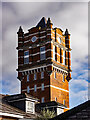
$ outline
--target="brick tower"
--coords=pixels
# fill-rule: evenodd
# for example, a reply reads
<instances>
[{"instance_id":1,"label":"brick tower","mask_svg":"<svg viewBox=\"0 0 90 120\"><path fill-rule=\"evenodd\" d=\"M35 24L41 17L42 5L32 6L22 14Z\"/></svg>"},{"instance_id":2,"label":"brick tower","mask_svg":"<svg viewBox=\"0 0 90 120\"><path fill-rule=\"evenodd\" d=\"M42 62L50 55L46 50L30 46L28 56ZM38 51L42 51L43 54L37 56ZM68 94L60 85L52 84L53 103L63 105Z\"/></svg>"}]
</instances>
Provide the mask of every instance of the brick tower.
<instances>
[{"instance_id":1,"label":"brick tower","mask_svg":"<svg viewBox=\"0 0 90 120\"><path fill-rule=\"evenodd\" d=\"M71 58L70 54L71 50L70 45L70 35L68 31L68 28L63 35L63 31L59 28L53 28L53 25L49 17L47 21L44 16L36 26L29 29L27 33L24 33L20 25L20 27L17 33L18 35L18 48L17 46L18 54L18 70L17 68L18 74L18 78L21 82L21 93L26 93L26 92L33 96L38 98L42 103L45 102L56 101L60 103L65 105L68 109L69 107L69 85L68 83L71 78Z\"/></svg>"}]
</instances>

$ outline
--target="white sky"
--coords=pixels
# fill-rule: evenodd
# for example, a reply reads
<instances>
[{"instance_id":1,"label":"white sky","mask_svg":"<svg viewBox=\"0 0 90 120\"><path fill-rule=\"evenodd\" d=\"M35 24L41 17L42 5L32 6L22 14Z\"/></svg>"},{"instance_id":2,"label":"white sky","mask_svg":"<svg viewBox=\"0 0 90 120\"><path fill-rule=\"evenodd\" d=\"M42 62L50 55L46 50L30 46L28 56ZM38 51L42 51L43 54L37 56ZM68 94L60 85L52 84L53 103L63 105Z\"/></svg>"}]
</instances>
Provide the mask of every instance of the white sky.
<instances>
[{"instance_id":1,"label":"white sky","mask_svg":"<svg viewBox=\"0 0 90 120\"><path fill-rule=\"evenodd\" d=\"M47 18L50 17L52 21L54 27L60 27L64 32L66 28L68 28L71 35L71 39L72 57L72 79L70 82L70 107L76 106L77 105L87 100L87 93L88 81L87 83L88 75L88 70L87 66L88 60L88 3L86 2L67 2L63 1L65 2L50 2L52 3L46 2L40 2L42 3L34 2L35 3L29 2L20 2L16 3L4 2L2 4L2 48L3 46L2 53L3 53L2 58L2 63L3 67L2 71L3 75L2 74L3 83L2 87L3 93L11 94L20 92L20 82L16 79L17 75L16 68L17 70L17 49L16 51L17 43L17 32L20 25L22 26L25 32L30 28L38 23L43 16Z\"/></svg>"}]
</instances>

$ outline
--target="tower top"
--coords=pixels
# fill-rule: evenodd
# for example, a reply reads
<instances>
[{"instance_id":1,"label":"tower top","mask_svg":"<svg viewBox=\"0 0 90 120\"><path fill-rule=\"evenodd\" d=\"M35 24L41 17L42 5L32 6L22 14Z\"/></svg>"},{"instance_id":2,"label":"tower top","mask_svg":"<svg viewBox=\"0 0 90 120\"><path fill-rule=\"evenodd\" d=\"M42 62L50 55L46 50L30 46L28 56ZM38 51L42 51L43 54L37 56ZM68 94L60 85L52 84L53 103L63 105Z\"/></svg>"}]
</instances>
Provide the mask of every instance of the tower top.
<instances>
[{"instance_id":1,"label":"tower top","mask_svg":"<svg viewBox=\"0 0 90 120\"><path fill-rule=\"evenodd\" d=\"M23 30L21 26L20 26L18 31L17 34L19 33L23 33Z\"/></svg>"},{"instance_id":2,"label":"tower top","mask_svg":"<svg viewBox=\"0 0 90 120\"><path fill-rule=\"evenodd\" d=\"M64 33L63 35L63 31L59 28L54 28L53 24L49 16L47 19L44 17L42 17L38 23L34 26L32 26L29 30L28 28L28 32L24 33L23 34L23 30L20 25L18 36L18 48L17 46L18 54L18 70L17 68L18 74L18 78L21 82L21 93L25 93L26 92L32 96L37 97L40 101L41 103L46 102L55 101L60 103L64 105L68 108L69 108L69 92L68 83L71 77L71 61L70 40L70 36L67 28Z\"/></svg>"},{"instance_id":3,"label":"tower top","mask_svg":"<svg viewBox=\"0 0 90 120\"><path fill-rule=\"evenodd\" d=\"M39 29L39 27L43 28L46 27L47 21L45 17L43 17L37 25L36 27L38 27Z\"/></svg>"},{"instance_id":4,"label":"tower top","mask_svg":"<svg viewBox=\"0 0 90 120\"><path fill-rule=\"evenodd\" d=\"M68 31L68 29L66 29L65 34L66 35L70 35Z\"/></svg>"},{"instance_id":5,"label":"tower top","mask_svg":"<svg viewBox=\"0 0 90 120\"><path fill-rule=\"evenodd\" d=\"M39 28L39 27L44 28L49 25L53 25L51 22L50 18L49 17L47 21L45 17L42 17L42 18L39 23L38 23L36 27Z\"/></svg>"},{"instance_id":6,"label":"tower top","mask_svg":"<svg viewBox=\"0 0 90 120\"><path fill-rule=\"evenodd\" d=\"M50 18L48 18L47 24L52 24Z\"/></svg>"}]
</instances>

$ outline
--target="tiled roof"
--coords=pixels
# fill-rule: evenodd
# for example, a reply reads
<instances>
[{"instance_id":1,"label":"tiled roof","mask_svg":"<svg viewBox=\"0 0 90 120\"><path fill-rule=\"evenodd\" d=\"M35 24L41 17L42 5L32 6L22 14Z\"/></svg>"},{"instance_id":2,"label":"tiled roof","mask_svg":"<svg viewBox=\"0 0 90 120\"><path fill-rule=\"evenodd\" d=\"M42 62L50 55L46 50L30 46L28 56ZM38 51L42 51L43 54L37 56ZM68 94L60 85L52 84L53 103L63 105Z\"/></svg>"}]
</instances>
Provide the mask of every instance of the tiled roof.
<instances>
[{"instance_id":1,"label":"tiled roof","mask_svg":"<svg viewBox=\"0 0 90 120\"><path fill-rule=\"evenodd\" d=\"M34 114L28 113L30 114L23 112L23 111L9 105L5 103L1 102L0 103L0 113L12 114L11 115L13 114L19 116L23 116L23 118L35 118L38 117Z\"/></svg>"},{"instance_id":2,"label":"tiled roof","mask_svg":"<svg viewBox=\"0 0 90 120\"><path fill-rule=\"evenodd\" d=\"M41 107L52 106L61 106L65 108L66 108L66 106L62 104L55 101L52 101L48 102L35 104Z\"/></svg>"},{"instance_id":3,"label":"tiled roof","mask_svg":"<svg viewBox=\"0 0 90 120\"><path fill-rule=\"evenodd\" d=\"M39 113L42 109L47 108L53 108L51 109L55 108L59 108L58 107L62 108L66 108L66 106L62 104L55 101L49 101L51 102L39 103L35 105L37 113L38 111Z\"/></svg>"},{"instance_id":4,"label":"tiled roof","mask_svg":"<svg viewBox=\"0 0 90 120\"><path fill-rule=\"evenodd\" d=\"M90 100L88 100L88 101L82 104L78 105L78 106L71 109L59 115L54 118L50 119L51 120L83 120L81 119L86 120L90 120Z\"/></svg>"},{"instance_id":5,"label":"tiled roof","mask_svg":"<svg viewBox=\"0 0 90 120\"><path fill-rule=\"evenodd\" d=\"M1 94L0 95L0 99L1 99L7 95Z\"/></svg>"},{"instance_id":6,"label":"tiled roof","mask_svg":"<svg viewBox=\"0 0 90 120\"><path fill-rule=\"evenodd\" d=\"M38 101L38 99L33 97L33 96L30 95L26 93L21 93L23 94L18 94L6 96L3 97L4 102L5 101L10 101L18 99L27 98L32 99L36 101Z\"/></svg>"}]
</instances>

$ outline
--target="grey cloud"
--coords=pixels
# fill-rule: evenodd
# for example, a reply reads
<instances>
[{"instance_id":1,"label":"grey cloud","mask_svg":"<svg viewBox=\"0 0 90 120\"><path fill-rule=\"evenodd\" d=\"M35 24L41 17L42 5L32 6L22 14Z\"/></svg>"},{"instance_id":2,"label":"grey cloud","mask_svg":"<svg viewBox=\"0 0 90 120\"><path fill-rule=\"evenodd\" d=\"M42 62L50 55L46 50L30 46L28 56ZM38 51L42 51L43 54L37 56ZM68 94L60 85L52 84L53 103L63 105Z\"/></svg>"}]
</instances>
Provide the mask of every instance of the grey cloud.
<instances>
[{"instance_id":1,"label":"grey cloud","mask_svg":"<svg viewBox=\"0 0 90 120\"><path fill-rule=\"evenodd\" d=\"M3 0L3 2L48 2L48 0L42 0L44 1L40 0L12 0L14 1L10 0ZM88 2L88 0L49 0L49 2Z\"/></svg>"},{"instance_id":2,"label":"grey cloud","mask_svg":"<svg viewBox=\"0 0 90 120\"><path fill-rule=\"evenodd\" d=\"M70 91L70 102L71 100L70 104L71 108L72 108L88 100L88 91L86 90L78 92L78 94L74 92L73 93L71 89Z\"/></svg>"},{"instance_id":3,"label":"grey cloud","mask_svg":"<svg viewBox=\"0 0 90 120\"><path fill-rule=\"evenodd\" d=\"M88 17L87 10L88 4L86 3L51 3L45 2L47 3L3 3L3 30L2 28L3 36L3 72L4 72L3 76L4 82L8 83L7 82L7 77L10 76L12 77L10 78L11 77L8 78L8 82L11 82L9 88L8 93L10 93L18 88L20 84L18 84L18 82L15 84L12 82L16 81L16 73L15 69L17 68L17 53L16 49L17 45L17 35L16 33L19 26L22 25L24 29L25 32L31 27L36 25L41 18L41 17L45 16L47 19L47 17L51 17L52 22L54 23L54 27L59 27L63 30L65 31L66 27L67 29L68 27L71 34L71 39L72 57L72 65L73 71L78 69L80 70L85 69L81 66L83 66L85 62L87 65L87 60L86 56L88 55L88 36L87 38L88 26L87 21ZM7 89L7 84L5 84L5 89ZM76 73L77 75L78 77L78 73ZM72 82L73 84L75 83L73 82ZM78 63L77 61L78 59ZM79 69L78 67L79 65ZM12 76L13 74L13 78Z\"/></svg>"}]
</instances>

